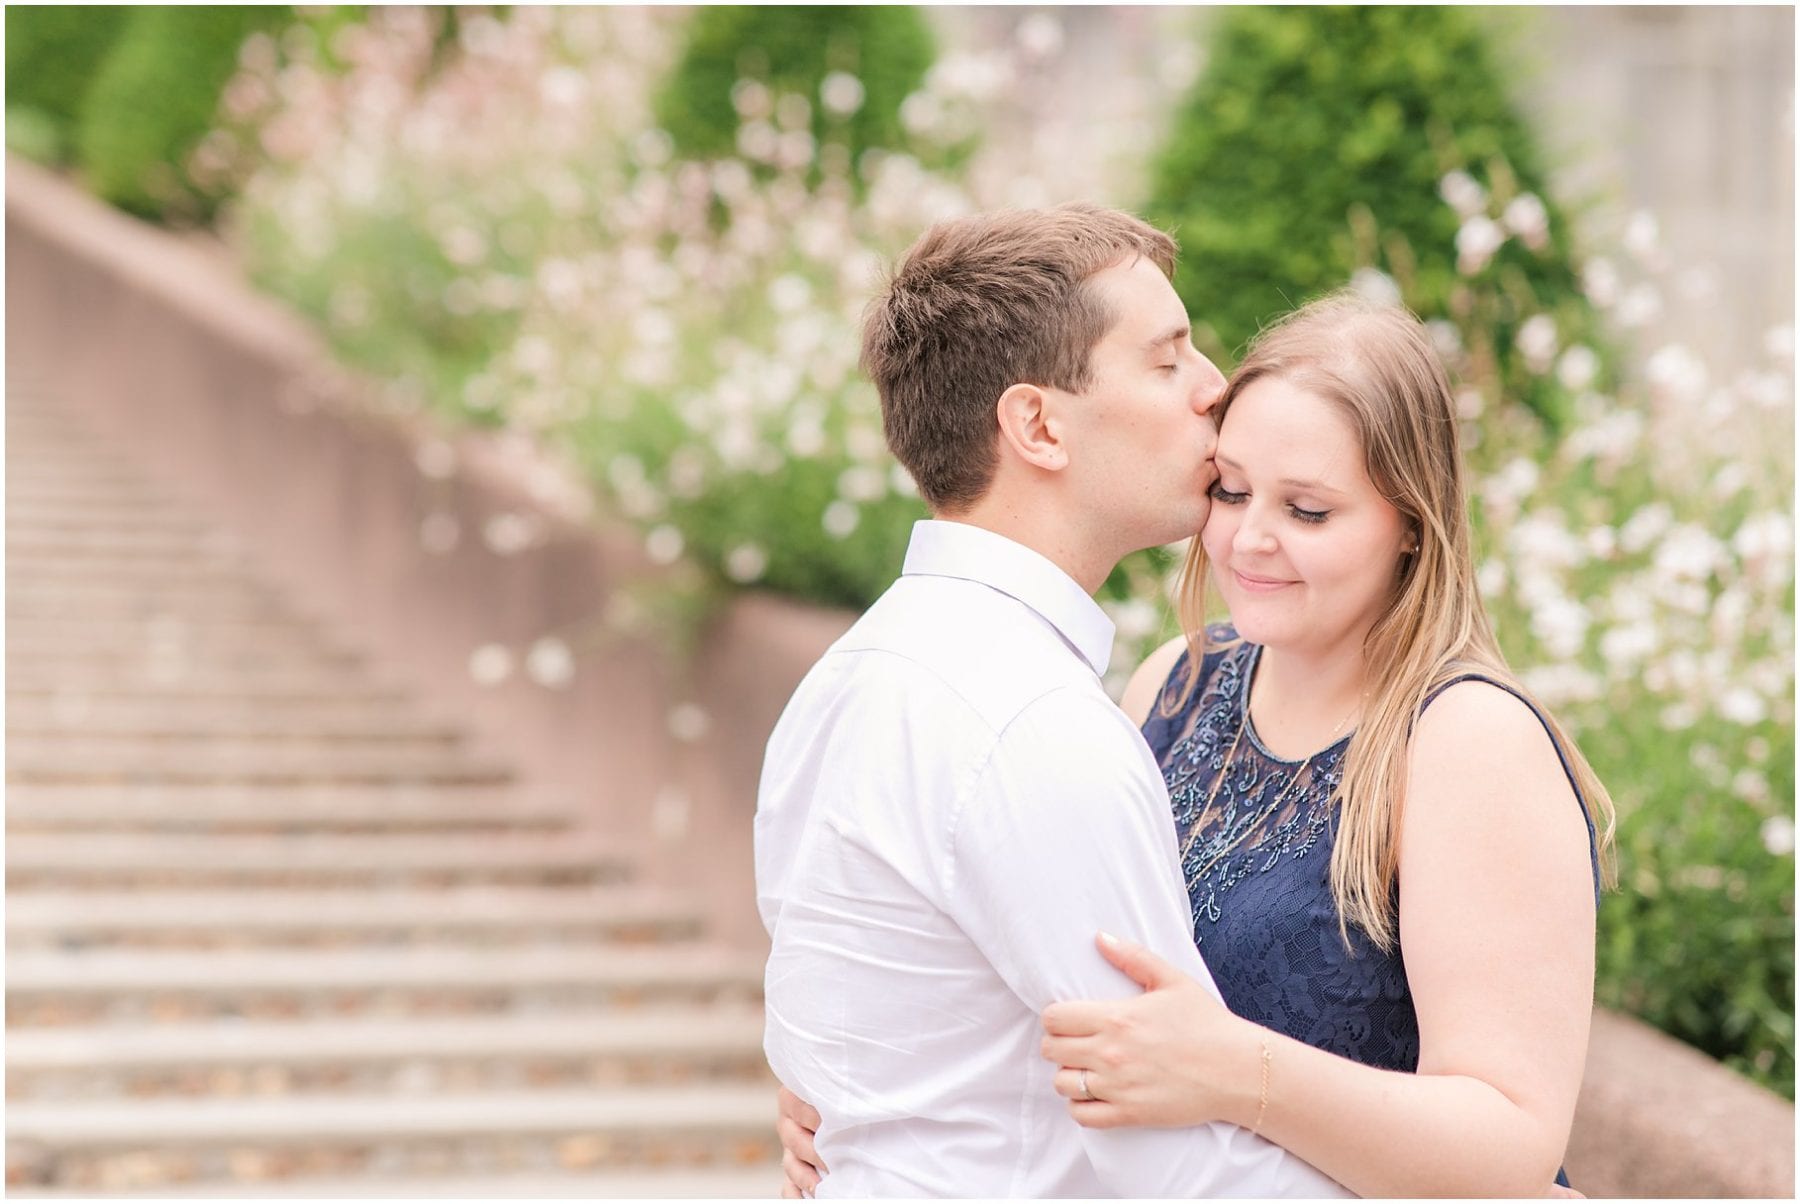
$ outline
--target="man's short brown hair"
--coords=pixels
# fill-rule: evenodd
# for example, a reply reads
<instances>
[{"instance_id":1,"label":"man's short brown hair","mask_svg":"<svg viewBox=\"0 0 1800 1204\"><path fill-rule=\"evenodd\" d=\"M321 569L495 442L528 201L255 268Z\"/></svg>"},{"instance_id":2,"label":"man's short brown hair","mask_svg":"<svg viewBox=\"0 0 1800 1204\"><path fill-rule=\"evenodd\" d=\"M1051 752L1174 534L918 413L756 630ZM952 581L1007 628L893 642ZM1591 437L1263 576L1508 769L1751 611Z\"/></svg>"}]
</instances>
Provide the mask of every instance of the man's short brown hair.
<instances>
[{"instance_id":1,"label":"man's short brown hair","mask_svg":"<svg viewBox=\"0 0 1800 1204\"><path fill-rule=\"evenodd\" d=\"M866 314L861 366L879 390L887 442L933 511L953 512L978 502L992 481L996 460L996 403L1007 387L1023 382L1077 392L1090 384L1092 351L1117 317L1086 283L1097 271L1144 256L1172 277L1176 250L1173 239L1129 214L1081 202L1040 210L1012 210L936 223L909 249Z\"/></svg>"}]
</instances>

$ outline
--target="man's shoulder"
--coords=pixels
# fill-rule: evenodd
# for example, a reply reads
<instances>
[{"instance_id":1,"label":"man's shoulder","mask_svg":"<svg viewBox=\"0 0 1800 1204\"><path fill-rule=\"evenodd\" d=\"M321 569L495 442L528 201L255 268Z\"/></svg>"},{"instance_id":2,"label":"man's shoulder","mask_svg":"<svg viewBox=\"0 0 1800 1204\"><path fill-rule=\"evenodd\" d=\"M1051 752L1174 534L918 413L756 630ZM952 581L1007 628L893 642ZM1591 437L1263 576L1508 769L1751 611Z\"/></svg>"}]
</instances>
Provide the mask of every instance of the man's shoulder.
<instances>
[{"instance_id":1,"label":"man's shoulder","mask_svg":"<svg viewBox=\"0 0 1800 1204\"><path fill-rule=\"evenodd\" d=\"M1108 702L1096 676L1043 619L1022 602L980 584L944 578L914 577L898 581L830 650L820 666L833 665L833 673L852 673L871 685L884 680L918 693L919 706L939 705L930 695L953 695L996 733L1006 728L1016 716L1045 696L1065 691L1103 703Z\"/></svg>"}]
</instances>

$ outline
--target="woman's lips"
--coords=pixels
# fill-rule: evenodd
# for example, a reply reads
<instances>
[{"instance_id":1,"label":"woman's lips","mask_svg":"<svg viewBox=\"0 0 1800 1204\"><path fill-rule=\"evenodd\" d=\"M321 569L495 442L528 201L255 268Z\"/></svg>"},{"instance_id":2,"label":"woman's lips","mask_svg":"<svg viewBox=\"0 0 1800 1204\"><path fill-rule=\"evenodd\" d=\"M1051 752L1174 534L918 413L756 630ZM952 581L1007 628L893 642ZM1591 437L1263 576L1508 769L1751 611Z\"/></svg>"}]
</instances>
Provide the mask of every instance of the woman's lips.
<instances>
[{"instance_id":1,"label":"woman's lips","mask_svg":"<svg viewBox=\"0 0 1800 1204\"><path fill-rule=\"evenodd\" d=\"M1271 593L1295 584L1291 581L1264 578L1247 575L1240 571L1233 570L1233 576L1240 588L1253 593Z\"/></svg>"}]
</instances>

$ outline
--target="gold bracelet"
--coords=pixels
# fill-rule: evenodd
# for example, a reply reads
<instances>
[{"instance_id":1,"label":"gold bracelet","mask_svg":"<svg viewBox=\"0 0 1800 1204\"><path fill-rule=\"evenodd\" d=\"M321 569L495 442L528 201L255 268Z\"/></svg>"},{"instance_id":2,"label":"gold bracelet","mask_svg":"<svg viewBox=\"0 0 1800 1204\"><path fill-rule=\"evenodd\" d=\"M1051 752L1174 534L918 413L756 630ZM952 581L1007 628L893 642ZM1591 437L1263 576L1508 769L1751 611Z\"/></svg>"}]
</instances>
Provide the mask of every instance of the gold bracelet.
<instances>
[{"instance_id":1,"label":"gold bracelet","mask_svg":"<svg viewBox=\"0 0 1800 1204\"><path fill-rule=\"evenodd\" d=\"M1261 1037L1261 1063L1259 1108L1256 1119L1250 1130L1253 1135L1258 1133L1264 1121L1268 1104L1272 1053L1267 1037Z\"/></svg>"}]
</instances>

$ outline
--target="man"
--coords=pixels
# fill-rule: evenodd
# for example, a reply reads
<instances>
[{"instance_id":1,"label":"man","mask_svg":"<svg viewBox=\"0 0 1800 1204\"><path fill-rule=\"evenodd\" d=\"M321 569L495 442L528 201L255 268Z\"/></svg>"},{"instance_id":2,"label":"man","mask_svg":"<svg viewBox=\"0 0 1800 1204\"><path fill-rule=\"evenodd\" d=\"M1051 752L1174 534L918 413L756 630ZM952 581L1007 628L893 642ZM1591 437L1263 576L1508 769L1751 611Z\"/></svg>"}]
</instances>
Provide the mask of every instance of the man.
<instances>
[{"instance_id":1,"label":"man","mask_svg":"<svg viewBox=\"0 0 1800 1204\"><path fill-rule=\"evenodd\" d=\"M1040 1057L1039 1011L1055 999L1121 997L1137 990L1094 951L1096 929L1139 939L1197 980L1212 983L1195 948L1163 780L1141 737L1101 688L1114 630L1091 596L1126 553L1192 536L1207 516L1220 373L1192 347L1185 310L1172 288L1173 242L1135 218L1088 205L964 218L932 227L909 252L865 323L863 361L881 396L888 441L934 515L916 526L901 578L807 674L771 736L761 782L756 831L759 908L771 936L765 1050L778 1077L823 1114L815 1144L829 1170L821 1196L1093 1196L1340 1195L1343 1189L1279 1149L1236 1127L1089 1130L1076 1126L1051 1084L1055 1067Z\"/></svg>"}]
</instances>

